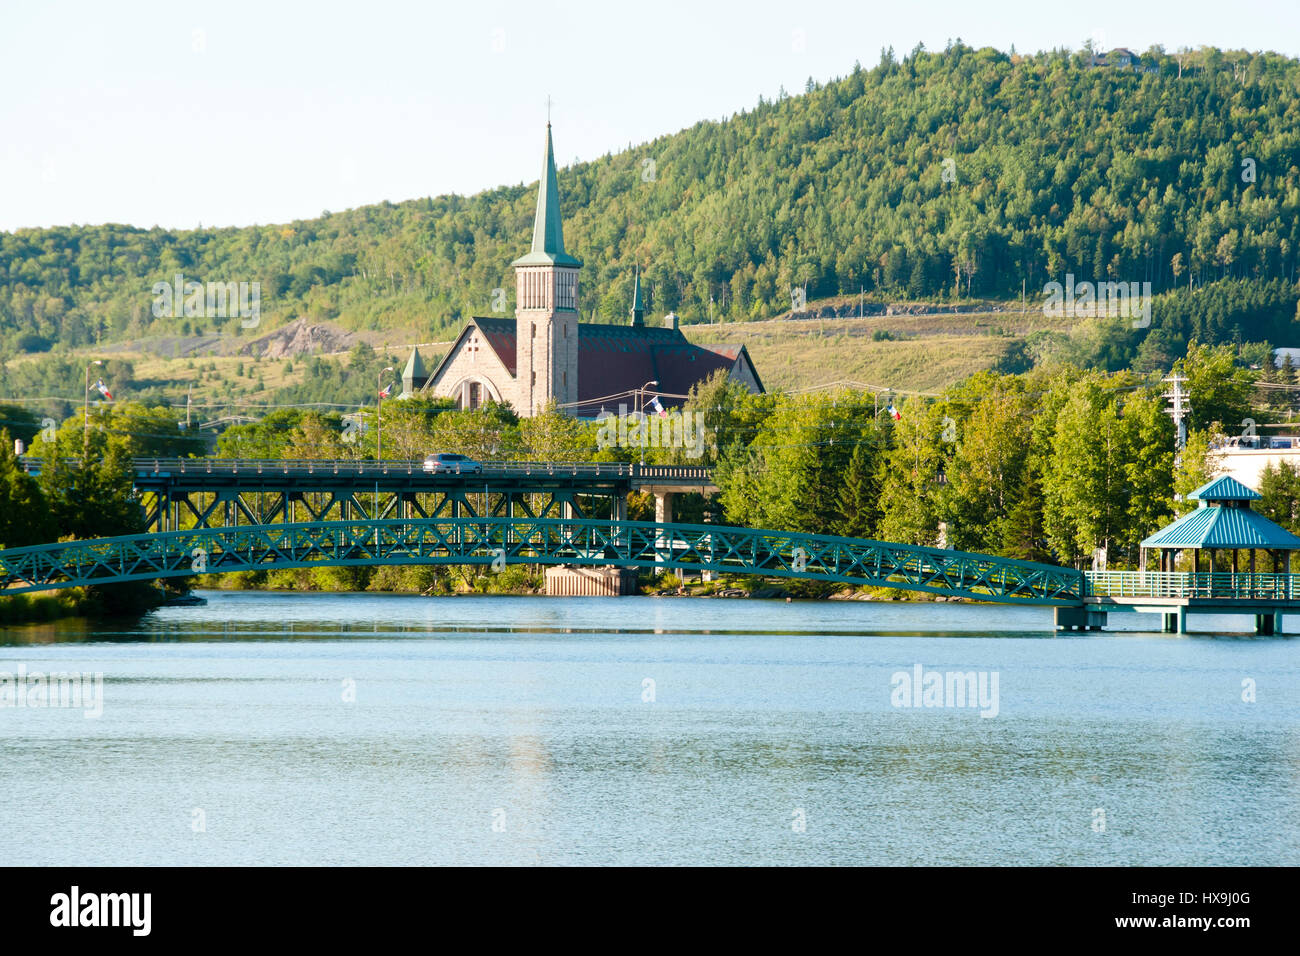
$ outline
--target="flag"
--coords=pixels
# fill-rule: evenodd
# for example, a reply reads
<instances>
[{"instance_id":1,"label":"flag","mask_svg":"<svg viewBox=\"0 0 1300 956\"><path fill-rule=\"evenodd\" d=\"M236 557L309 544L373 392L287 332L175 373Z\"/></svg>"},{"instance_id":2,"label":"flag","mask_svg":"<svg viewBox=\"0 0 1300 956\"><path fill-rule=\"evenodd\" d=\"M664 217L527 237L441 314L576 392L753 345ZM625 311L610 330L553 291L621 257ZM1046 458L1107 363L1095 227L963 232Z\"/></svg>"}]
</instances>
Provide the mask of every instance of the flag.
<instances>
[{"instance_id":1,"label":"flag","mask_svg":"<svg viewBox=\"0 0 1300 956\"><path fill-rule=\"evenodd\" d=\"M105 398L109 400L113 400L113 396L110 391L101 379L96 382L93 387L99 391L103 396Z\"/></svg>"},{"instance_id":2,"label":"flag","mask_svg":"<svg viewBox=\"0 0 1300 956\"><path fill-rule=\"evenodd\" d=\"M391 395L393 385L390 383L378 393L380 399L388 399Z\"/></svg>"},{"instance_id":3,"label":"flag","mask_svg":"<svg viewBox=\"0 0 1300 956\"><path fill-rule=\"evenodd\" d=\"M897 421L901 421L901 414L892 403L888 407L887 411L893 420Z\"/></svg>"},{"instance_id":4,"label":"flag","mask_svg":"<svg viewBox=\"0 0 1300 956\"><path fill-rule=\"evenodd\" d=\"M660 418L666 417L666 412L656 395L652 397L651 404Z\"/></svg>"}]
</instances>

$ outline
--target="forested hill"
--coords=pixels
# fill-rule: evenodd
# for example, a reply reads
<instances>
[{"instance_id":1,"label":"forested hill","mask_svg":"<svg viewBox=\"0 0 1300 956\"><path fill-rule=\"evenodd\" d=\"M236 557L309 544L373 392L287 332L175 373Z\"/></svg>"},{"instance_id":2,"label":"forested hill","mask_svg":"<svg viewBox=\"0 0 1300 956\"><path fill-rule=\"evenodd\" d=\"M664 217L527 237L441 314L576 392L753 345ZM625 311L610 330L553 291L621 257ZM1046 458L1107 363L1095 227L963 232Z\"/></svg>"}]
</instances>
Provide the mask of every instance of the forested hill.
<instances>
[{"instance_id":1,"label":"forested hill","mask_svg":"<svg viewBox=\"0 0 1300 956\"><path fill-rule=\"evenodd\" d=\"M1134 70L1092 65L1090 54L1060 51L1024 57L956 44L940 54L917 50L899 62L888 52L878 66L779 100L560 172L567 245L586 262L581 307L612 319L627 315L634 263L641 262L655 313L674 309L689 319L708 312L732 320L788 310L791 286L805 286L808 299L864 290L879 297L1019 296L1023 279L1032 299L1052 279L1152 281L1155 292L1223 279L1294 282L1300 227L1300 62L1279 55L1205 50L1174 56L1151 50ZM179 273L199 282L261 281L263 329L303 316L334 320L347 327L399 327L431 332L493 308L493 288L506 289L505 310L514 310L508 263L524 251L531 230L535 185L360 208L284 225L174 232L113 225L28 230L0 234L0 349L44 347L35 336L69 345L214 328L214 320L153 317L150 287ZM220 323L223 331L237 332L238 319Z\"/></svg>"}]
</instances>

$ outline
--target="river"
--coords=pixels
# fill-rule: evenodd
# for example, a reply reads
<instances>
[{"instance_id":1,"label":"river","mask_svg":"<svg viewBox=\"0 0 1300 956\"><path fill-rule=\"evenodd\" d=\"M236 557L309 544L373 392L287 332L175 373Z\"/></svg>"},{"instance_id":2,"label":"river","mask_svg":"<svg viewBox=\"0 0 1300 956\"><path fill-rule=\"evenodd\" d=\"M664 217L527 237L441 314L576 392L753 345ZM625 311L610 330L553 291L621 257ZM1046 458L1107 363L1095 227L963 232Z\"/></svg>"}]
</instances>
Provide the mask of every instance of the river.
<instances>
[{"instance_id":1,"label":"river","mask_svg":"<svg viewBox=\"0 0 1300 956\"><path fill-rule=\"evenodd\" d=\"M135 622L93 625L77 620L0 629L0 672L103 674L96 717L90 676L80 706L0 706L0 864L1089 864L1300 864L1300 640L1202 633L1183 636L1128 631L1054 635L1050 609L944 604L624 598L462 597L206 592L207 607L160 609Z\"/></svg>"}]
</instances>

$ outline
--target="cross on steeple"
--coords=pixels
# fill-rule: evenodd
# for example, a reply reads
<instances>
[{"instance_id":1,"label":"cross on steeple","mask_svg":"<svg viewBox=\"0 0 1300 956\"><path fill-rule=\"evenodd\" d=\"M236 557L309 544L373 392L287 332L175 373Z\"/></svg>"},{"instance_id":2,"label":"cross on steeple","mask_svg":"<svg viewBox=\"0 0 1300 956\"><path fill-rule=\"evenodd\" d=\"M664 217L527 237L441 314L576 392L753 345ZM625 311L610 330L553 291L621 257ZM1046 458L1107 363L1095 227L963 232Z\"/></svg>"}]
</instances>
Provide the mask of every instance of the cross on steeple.
<instances>
[{"instance_id":1,"label":"cross on steeple","mask_svg":"<svg viewBox=\"0 0 1300 956\"><path fill-rule=\"evenodd\" d=\"M551 123L551 113L552 99L550 95L548 94L546 102L547 104L547 119L548 127Z\"/></svg>"}]
</instances>

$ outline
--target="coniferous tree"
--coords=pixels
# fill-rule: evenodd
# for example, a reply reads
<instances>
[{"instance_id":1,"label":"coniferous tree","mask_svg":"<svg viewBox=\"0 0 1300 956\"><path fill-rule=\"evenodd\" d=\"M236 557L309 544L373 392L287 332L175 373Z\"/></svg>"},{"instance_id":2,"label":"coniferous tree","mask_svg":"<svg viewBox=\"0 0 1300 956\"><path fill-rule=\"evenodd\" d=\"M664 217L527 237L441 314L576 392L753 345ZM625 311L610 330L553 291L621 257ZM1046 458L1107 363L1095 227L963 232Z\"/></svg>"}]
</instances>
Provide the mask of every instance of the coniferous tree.
<instances>
[{"instance_id":1,"label":"coniferous tree","mask_svg":"<svg viewBox=\"0 0 1300 956\"><path fill-rule=\"evenodd\" d=\"M8 430L0 428L0 549L46 543L55 538L47 503L36 480L23 470L13 450L13 443Z\"/></svg>"}]
</instances>

